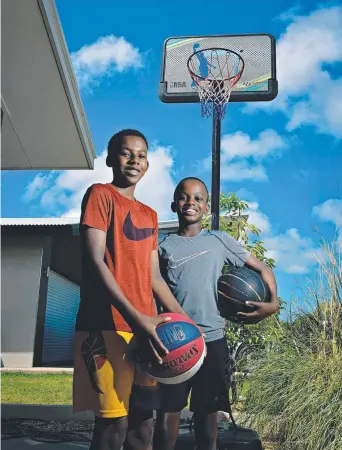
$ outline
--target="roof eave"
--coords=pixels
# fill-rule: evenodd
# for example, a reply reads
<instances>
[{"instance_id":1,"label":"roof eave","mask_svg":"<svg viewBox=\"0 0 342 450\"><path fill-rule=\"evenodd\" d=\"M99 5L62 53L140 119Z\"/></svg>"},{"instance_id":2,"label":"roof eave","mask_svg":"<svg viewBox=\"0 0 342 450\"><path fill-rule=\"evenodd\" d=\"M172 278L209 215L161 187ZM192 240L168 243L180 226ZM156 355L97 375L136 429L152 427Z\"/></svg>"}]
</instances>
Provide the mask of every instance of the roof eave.
<instances>
[{"instance_id":1,"label":"roof eave","mask_svg":"<svg viewBox=\"0 0 342 450\"><path fill-rule=\"evenodd\" d=\"M56 62L69 103L75 122L86 158L91 169L94 169L94 160L97 156L91 137L87 122L78 87L70 59L68 49L55 4L54 0L37 0L49 38Z\"/></svg>"}]
</instances>

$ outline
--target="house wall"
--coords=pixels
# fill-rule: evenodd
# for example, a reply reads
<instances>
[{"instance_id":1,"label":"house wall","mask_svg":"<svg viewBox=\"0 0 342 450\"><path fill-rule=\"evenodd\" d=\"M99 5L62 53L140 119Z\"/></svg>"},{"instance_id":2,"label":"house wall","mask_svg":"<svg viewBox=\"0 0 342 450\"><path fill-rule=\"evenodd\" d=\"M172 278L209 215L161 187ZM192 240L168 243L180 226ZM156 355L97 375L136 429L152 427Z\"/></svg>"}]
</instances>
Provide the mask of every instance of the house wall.
<instances>
[{"instance_id":1,"label":"house wall","mask_svg":"<svg viewBox=\"0 0 342 450\"><path fill-rule=\"evenodd\" d=\"M2 233L2 246L1 251L2 255L1 268L1 367L32 367L34 349L37 315L44 237L40 235L34 235L17 233Z\"/></svg>"},{"instance_id":2,"label":"house wall","mask_svg":"<svg viewBox=\"0 0 342 450\"><path fill-rule=\"evenodd\" d=\"M1 367L20 368L44 365L44 341L46 334L48 302L49 274L53 271L79 286L81 279L81 264L80 237L73 234L71 227L45 226L3 226L1 231L2 239L1 292ZM169 231L174 232L173 228L164 228L160 233L159 240ZM70 340L73 336L70 331Z\"/></svg>"}]
</instances>

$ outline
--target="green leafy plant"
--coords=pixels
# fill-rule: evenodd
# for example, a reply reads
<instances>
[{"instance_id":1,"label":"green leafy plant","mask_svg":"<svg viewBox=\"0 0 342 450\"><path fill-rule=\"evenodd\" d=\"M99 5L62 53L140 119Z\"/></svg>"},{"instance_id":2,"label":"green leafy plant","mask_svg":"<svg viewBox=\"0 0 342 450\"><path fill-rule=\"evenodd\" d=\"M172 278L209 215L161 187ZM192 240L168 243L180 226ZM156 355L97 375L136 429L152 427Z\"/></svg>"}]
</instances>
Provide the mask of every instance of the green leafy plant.
<instances>
[{"instance_id":1,"label":"green leafy plant","mask_svg":"<svg viewBox=\"0 0 342 450\"><path fill-rule=\"evenodd\" d=\"M248 208L248 203L239 199L236 194L230 192L228 196L221 192L220 197L220 230L225 231L236 239L244 243L247 248L259 259L271 268L275 267L275 260L266 256L267 251L263 244L263 242L257 239L260 234L260 230L255 225L248 223L248 216L247 212ZM211 216L209 213L203 218L202 227L209 230L211 226Z\"/></svg>"}]
</instances>

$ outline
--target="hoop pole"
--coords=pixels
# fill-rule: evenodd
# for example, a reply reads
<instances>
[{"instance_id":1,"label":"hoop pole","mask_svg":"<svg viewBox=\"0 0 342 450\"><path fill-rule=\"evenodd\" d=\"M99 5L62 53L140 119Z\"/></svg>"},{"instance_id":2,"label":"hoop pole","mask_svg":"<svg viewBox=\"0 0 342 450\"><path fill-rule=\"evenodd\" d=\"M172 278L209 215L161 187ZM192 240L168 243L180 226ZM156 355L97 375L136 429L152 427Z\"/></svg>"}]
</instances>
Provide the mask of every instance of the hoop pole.
<instances>
[{"instance_id":1,"label":"hoop pole","mask_svg":"<svg viewBox=\"0 0 342 450\"><path fill-rule=\"evenodd\" d=\"M211 227L214 231L219 229L220 205L220 162L221 140L221 121L214 108L213 115L213 120L212 143L212 174L211 197Z\"/></svg>"}]
</instances>

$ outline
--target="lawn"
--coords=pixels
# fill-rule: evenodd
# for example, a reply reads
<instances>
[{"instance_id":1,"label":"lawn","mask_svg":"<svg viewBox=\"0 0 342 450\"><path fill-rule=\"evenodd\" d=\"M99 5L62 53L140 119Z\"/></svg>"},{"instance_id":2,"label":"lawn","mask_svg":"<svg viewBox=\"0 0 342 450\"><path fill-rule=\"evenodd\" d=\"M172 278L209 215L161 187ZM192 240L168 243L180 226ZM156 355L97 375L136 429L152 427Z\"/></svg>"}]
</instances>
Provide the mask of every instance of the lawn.
<instances>
[{"instance_id":1,"label":"lawn","mask_svg":"<svg viewBox=\"0 0 342 450\"><path fill-rule=\"evenodd\" d=\"M48 404L71 405L72 399L72 374L37 374L15 373L1 373L1 391L2 403L25 404Z\"/></svg>"},{"instance_id":2,"label":"lawn","mask_svg":"<svg viewBox=\"0 0 342 450\"><path fill-rule=\"evenodd\" d=\"M71 405L72 395L72 374L50 374L6 373L1 373L1 380L2 402L4 404L8 403L15 404L44 404ZM274 447L266 445L265 450L272 450Z\"/></svg>"},{"instance_id":3,"label":"lawn","mask_svg":"<svg viewBox=\"0 0 342 450\"><path fill-rule=\"evenodd\" d=\"M17 372L10 373L6 372L1 374L2 403L23 404L48 404L71 405L72 399L72 375L63 373L59 374L37 374ZM243 385L238 386L238 393L243 396L247 385L248 381L244 380ZM239 402L234 409L239 410L241 406Z\"/></svg>"}]
</instances>

